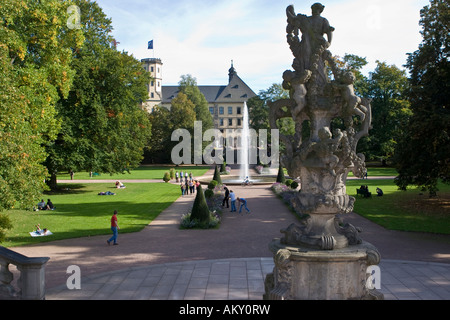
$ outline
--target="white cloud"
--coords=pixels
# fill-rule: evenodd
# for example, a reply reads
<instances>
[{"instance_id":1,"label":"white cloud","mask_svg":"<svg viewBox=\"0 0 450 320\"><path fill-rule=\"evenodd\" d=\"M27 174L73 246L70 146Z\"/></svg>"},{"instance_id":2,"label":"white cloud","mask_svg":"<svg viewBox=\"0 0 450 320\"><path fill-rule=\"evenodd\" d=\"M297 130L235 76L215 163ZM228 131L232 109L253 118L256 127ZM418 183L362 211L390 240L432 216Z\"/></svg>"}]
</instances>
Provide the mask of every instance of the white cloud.
<instances>
[{"instance_id":1,"label":"white cloud","mask_svg":"<svg viewBox=\"0 0 450 320\"><path fill-rule=\"evenodd\" d=\"M311 15L310 3L288 0L233 0L212 2L204 0L160 0L156 1L140 0L121 1L117 0L97 0L99 4L113 21L114 35L120 43L117 49L127 51L139 59L155 56L163 60L163 82L168 85L176 85L183 74L192 74L201 85L216 84L226 84L228 67L233 59L238 73L247 84L256 92L266 89L274 83L280 83L282 73L291 67L293 57L285 38L286 17L285 12L287 5L294 3L296 12ZM332 45L330 49L333 54L343 56L346 52L366 57L370 64L365 70L374 71L376 59L401 67L406 61L406 53L415 51L421 40L419 32L419 9L428 4L428 0L374 0L370 1L350 0L331 0L322 2L326 7L323 15L336 28ZM154 40L154 52L147 50L147 40Z\"/></svg>"}]
</instances>

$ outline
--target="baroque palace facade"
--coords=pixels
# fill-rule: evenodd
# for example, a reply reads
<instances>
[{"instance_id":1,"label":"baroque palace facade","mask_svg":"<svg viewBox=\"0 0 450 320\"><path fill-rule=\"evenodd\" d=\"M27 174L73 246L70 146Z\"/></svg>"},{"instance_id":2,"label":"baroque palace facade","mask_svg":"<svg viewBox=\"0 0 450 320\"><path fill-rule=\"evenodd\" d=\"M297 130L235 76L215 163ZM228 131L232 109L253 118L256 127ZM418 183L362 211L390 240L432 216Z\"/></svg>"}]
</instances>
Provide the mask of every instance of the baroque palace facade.
<instances>
[{"instance_id":1,"label":"baroque palace facade","mask_svg":"<svg viewBox=\"0 0 450 320\"><path fill-rule=\"evenodd\" d=\"M228 73L228 85L198 85L199 89L205 97L208 103L209 109L214 121L214 126L222 131L228 129L238 129L242 128L244 102L256 95L250 87L238 76L232 63ZM172 99L178 95L179 91L179 86L162 86L162 63L161 59L153 58L141 59L141 61L145 70L149 71L154 80L149 83L148 88L149 95L147 100L143 104L148 111L152 113L153 108L158 105L170 109Z\"/></svg>"}]
</instances>

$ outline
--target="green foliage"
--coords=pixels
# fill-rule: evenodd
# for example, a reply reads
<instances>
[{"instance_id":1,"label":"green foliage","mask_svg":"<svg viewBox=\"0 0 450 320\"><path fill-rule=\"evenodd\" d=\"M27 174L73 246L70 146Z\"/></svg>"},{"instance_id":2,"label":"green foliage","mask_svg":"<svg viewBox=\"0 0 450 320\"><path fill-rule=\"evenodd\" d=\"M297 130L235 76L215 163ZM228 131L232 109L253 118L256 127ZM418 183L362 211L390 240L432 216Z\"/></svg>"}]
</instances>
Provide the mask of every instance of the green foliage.
<instances>
[{"instance_id":1,"label":"green foliage","mask_svg":"<svg viewBox=\"0 0 450 320\"><path fill-rule=\"evenodd\" d=\"M299 185L300 184L296 181L292 181L292 184L291 182L290 186L292 189L297 189Z\"/></svg>"},{"instance_id":2,"label":"green foliage","mask_svg":"<svg viewBox=\"0 0 450 320\"><path fill-rule=\"evenodd\" d=\"M396 146L402 133L402 127L408 120L411 115L410 104L407 99L407 95L409 86L405 71L401 70L394 65L388 65L384 62L377 61L377 68L372 72L368 87L369 93L368 97L372 98L372 128L369 133L369 136L362 138L358 146L358 151L364 153L367 160L387 160L392 158Z\"/></svg>"},{"instance_id":3,"label":"green foliage","mask_svg":"<svg viewBox=\"0 0 450 320\"><path fill-rule=\"evenodd\" d=\"M72 89L67 97L63 97L57 105L58 117L62 125L62 130L56 141L47 147L48 155L46 163L54 184L57 172L70 169L77 171L90 171L106 173L118 173L137 167L142 160L144 149L151 134L151 126L146 112L138 105L148 95L146 85L151 77L143 69L140 61L124 52L118 52L111 44L113 40L111 36L111 20L107 18L97 3L88 1L77 1L81 11L81 21L83 33L86 40L83 47L74 51L72 66L76 73Z\"/></svg>"},{"instance_id":4,"label":"green foliage","mask_svg":"<svg viewBox=\"0 0 450 320\"><path fill-rule=\"evenodd\" d=\"M194 104L194 108L196 116L196 120L202 122L202 129L203 133L207 130L213 128L213 119L210 112L208 103L206 99L199 89L197 85L196 79L190 75L182 75L179 83L179 87L180 91L187 95L188 99Z\"/></svg>"},{"instance_id":5,"label":"green foliage","mask_svg":"<svg viewBox=\"0 0 450 320\"><path fill-rule=\"evenodd\" d=\"M208 199L214 196L214 191L211 189L207 188L205 191L205 198Z\"/></svg>"},{"instance_id":6,"label":"green foliage","mask_svg":"<svg viewBox=\"0 0 450 320\"><path fill-rule=\"evenodd\" d=\"M163 179L166 183L170 181L171 180L169 172L165 172Z\"/></svg>"},{"instance_id":7,"label":"green foliage","mask_svg":"<svg viewBox=\"0 0 450 320\"><path fill-rule=\"evenodd\" d=\"M286 181L285 175L284 174L284 170L281 164L280 163L278 172L276 182L283 183L283 185Z\"/></svg>"},{"instance_id":8,"label":"green foliage","mask_svg":"<svg viewBox=\"0 0 450 320\"><path fill-rule=\"evenodd\" d=\"M218 181L214 180L212 180L208 185L208 189L214 190L217 185L219 184Z\"/></svg>"},{"instance_id":9,"label":"green foliage","mask_svg":"<svg viewBox=\"0 0 450 320\"><path fill-rule=\"evenodd\" d=\"M218 186L219 185L223 184L221 178L220 173L219 166L215 165L215 169L214 173L213 180L217 181Z\"/></svg>"},{"instance_id":10,"label":"green foliage","mask_svg":"<svg viewBox=\"0 0 450 320\"><path fill-rule=\"evenodd\" d=\"M149 147L151 151L148 155L149 158L155 159L159 162L171 162L170 158L171 154L166 150L171 150L180 142L176 141L171 141L171 137L173 132L178 129L187 129L193 136L194 123L196 119L196 115L194 109L194 105L184 93L180 92L171 102L171 109L169 110L163 107L155 107L153 112L149 116L152 129L152 138L149 143Z\"/></svg>"},{"instance_id":11,"label":"green foliage","mask_svg":"<svg viewBox=\"0 0 450 320\"><path fill-rule=\"evenodd\" d=\"M286 186L290 187L293 181L292 179L286 179L285 184Z\"/></svg>"},{"instance_id":12,"label":"green foliage","mask_svg":"<svg viewBox=\"0 0 450 320\"><path fill-rule=\"evenodd\" d=\"M0 214L0 243L1 243L5 240L6 234L6 230L11 229L12 229L13 226L12 225L8 215L4 214Z\"/></svg>"},{"instance_id":13,"label":"green foliage","mask_svg":"<svg viewBox=\"0 0 450 320\"><path fill-rule=\"evenodd\" d=\"M226 168L226 163L224 160L221 165L220 173L227 173Z\"/></svg>"},{"instance_id":14,"label":"green foliage","mask_svg":"<svg viewBox=\"0 0 450 320\"><path fill-rule=\"evenodd\" d=\"M199 223L204 224L208 224L210 220L210 212L208 206L206 202L205 196L201 186L200 184L197 189L196 195L192 209L191 216L190 215L191 220L197 220Z\"/></svg>"},{"instance_id":15,"label":"green foliage","mask_svg":"<svg viewBox=\"0 0 450 320\"><path fill-rule=\"evenodd\" d=\"M172 167L170 170L170 178L171 180L175 178L175 171Z\"/></svg>"},{"instance_id":16,"label":"green foliage","mask_svg":"<svg viewBox=\"0 0 450 320\"><path fill-rule=\"evenodd\" d=\"M421 11L421 18L420 23L423 29L421 33L423 38L418 50L409 55L406 67L410 70L410 81L411 89L409 97L413 114L408 122L402 126L403 136L395 151L395 160L399 175L394 182L403 190L409 185L417 185L429 191L430 195L435 195L438 190L437 184L440 179L445 183L450 184L450 121L449 96L450 88L449 35L448 28L450 16L450 10L448 1L442 0L431 0L429 6L425 6Z\"/></svg>"},{"instance_id":17,"label":"green foliage","mask_svg":"<svg viewBox=\"0 0 450 320\"><path fill-rule=\"evenodd\" d=\"M66 97L76 73L71 68L72 50L79 47L84 40L80 30L69 30L65 24L68 18L67 7L73 3L69 1L49 0L44 2L36 1L4 0L0 6L0 90L1 94L0 105L0 210L16 207L24 208L31 206L45 188L44 180L47 176L47 171L42 164L46 157L45 148L57 135L61 127L60 121L56 119L55 105L60 96Z\"/></svg>"}]
</instances>

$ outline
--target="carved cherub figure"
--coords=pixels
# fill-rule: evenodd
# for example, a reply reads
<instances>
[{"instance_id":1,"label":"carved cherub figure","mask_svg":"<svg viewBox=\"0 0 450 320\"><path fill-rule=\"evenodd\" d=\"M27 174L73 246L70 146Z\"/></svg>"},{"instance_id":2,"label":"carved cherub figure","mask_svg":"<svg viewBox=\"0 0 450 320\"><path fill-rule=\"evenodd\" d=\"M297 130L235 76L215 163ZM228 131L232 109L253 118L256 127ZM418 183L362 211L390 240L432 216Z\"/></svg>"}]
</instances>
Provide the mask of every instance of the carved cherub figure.
<instances>
[{"instance_id":1,"label":"carved cherub figure","mask_svg":"<svg viewBox=\"0 0 450 320\"><path fill-rule=\"evenodd\" d=\"M343 134L338 128L336 131L336 138L332 138L332 135L328 127L324 127L319 130L318 134L320 141L313 144L311 151L315 151L315 154L317 158L316 160L320 161L330 172L331 176L337 176L334 169L339 162L339 158L334 154L338 149L343 136Z\"/></svg>"},{"instance_id":2,"label":"carved cherub figure","mask_svg":"<svg viewBox=\"0 0 450 320\"><path fill-rule=\"evenodd\" d=\"M283 85L284 88L290 90L290 96L297 103L291 108L291 112L293 120L296 121L297 118L306 105L306 98L307 90L305 85L311 77L312 72L309 70L304 70L300 76L297 76L295 72L289 71L284 72L283 77L284 80Z\"/></svg>"},{"instance_id":3,"label":"carved cherub figure","mask_svg":"<svg viewBox=\"0 0 450 320\"><path fill-rule=\"evenodd\" d=\"M345 71L340 80L343 83L338 85L341 90L343 98L345 102L344 110L349 113L358 115L363 122L367 112L367 108L361 104L361 98L355 94L353 84L356 79L354 74L350 71Z\"/></svg>"}]
</instances>

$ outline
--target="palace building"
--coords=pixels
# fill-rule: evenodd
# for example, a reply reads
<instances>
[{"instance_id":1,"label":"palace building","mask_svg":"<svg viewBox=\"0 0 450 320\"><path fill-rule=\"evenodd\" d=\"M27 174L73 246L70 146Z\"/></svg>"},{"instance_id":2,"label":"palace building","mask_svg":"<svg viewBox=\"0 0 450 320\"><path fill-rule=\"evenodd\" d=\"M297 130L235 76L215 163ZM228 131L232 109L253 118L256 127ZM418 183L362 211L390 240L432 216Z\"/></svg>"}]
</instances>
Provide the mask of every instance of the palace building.
<instances>
[{"instance_id":1,"label":"palace building","mask_svg":"<svg viewBox=\"0 0 450 320\"><path fill-rule=\"evenodd\" d=\"M198 85L199 89L205 97L208 103L210 112L213 118L215 128L222 130L229 129L237 129L242 128L243 112L243 106L245 101L257 95L253 91L238 75L232 63L228 73L228 85ZM149 71L154 80L149 83L148 88L149 95L147 100L143 103L146 109L151 113L155 106L159 105L170 109L172 99L178 95L179 91L179 86L162 86L162 63L161 59L149 58L141 60L145 70Z\"/></svg>"}]
</instances>

